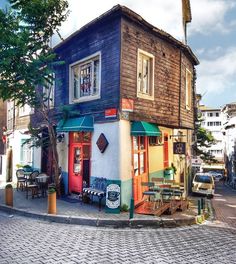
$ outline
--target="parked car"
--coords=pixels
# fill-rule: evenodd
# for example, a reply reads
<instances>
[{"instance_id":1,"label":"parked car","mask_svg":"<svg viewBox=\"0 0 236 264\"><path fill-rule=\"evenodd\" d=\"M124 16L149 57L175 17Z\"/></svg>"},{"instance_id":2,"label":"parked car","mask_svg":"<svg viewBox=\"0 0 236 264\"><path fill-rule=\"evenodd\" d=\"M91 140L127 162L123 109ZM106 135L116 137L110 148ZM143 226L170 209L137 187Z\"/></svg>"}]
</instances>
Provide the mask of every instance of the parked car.
<instances>
[{"instance_id":1,"label":"parked car","mask_svg":"<svg viewBox=\"0 0 236 264\"><path fill-rule=\"evenodd\" d=\"M214 179L212 175L208 173L196 173L193 179L192 186L192 193L194 194L198 194L205 195L210 198L213 198L215 189Z\"/></svg>"},{"instance_id":2,"label":"parked car","mask_svg":"<svg viewBox=\"0 0 236 264\"><path fill-rule=\"evenodd\" d=\"M213 171L209 171L208 173L212 175L214 179L215 182L217 182L221 180L223 180L223 176L222 173Z\"/></svg>"}]
</instances>

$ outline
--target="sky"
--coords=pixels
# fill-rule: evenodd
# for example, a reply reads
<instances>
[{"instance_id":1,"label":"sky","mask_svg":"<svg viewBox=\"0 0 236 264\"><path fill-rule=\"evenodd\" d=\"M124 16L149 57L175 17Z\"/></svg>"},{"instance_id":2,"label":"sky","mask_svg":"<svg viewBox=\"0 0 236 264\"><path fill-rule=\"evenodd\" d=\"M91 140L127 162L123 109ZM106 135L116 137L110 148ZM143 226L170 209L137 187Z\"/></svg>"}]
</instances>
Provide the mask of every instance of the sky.
<instances>
[{"instance_id":1,"label":"sky","mask_svg":"<svg viewBox=\"0 0 236 264\"><path fill-rule=\"evenodd\" d=\"M236 102L236 0L190 0L192 16L192 22L188 23L187 34L187 40L188 44L199 60L201 64L196 67L197 73L197 80L196 84L197 92L202 95L202 99L201 103L207 106L216 108L221 107L228 103ZM68 0L69 6L70 14L66 22L62 26L60 32L64 39L84 25L108 10L117 4L124 5L137 13L154 26L167 32L177 39L183 41L182 16L182 0L101 0ZM0 0L0 7L4 6L6 0Z\"/></svg>"}]
</instances>

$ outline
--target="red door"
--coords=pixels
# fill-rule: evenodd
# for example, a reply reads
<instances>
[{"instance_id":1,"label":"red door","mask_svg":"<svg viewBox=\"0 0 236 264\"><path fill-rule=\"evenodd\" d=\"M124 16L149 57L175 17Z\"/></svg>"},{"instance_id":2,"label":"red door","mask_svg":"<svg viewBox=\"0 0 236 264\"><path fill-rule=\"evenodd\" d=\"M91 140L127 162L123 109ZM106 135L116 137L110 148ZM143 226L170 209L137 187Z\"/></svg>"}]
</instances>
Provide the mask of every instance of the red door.
<instances>
[{"instance_id":1,"label":"red door","mask_svg":"<svg viewBox=\"0 0 236 264\"><path fill-rule=\"evenodd\" d=\"M72 144L72 146L70 148L70 157L69 180L69 192L78 192L78 193L82 191L82 184L83 178L82 180L83 165L83 161L82 157L83 157L82 149L82 145L80 144Z\"/></svg>"},{"instance_id":2,"label":"red door","mask_svg":"<svg viewBox=\"0 0 236 264\"><path fill-rule=\"evenodd\" d=\"M70 135L69 161L69 192L73 192L80 193L82 192L83 185L89 186L90 178L90 160L91 138L91 133L89 132L71 132Z\"/></svg>"}]
</instances>

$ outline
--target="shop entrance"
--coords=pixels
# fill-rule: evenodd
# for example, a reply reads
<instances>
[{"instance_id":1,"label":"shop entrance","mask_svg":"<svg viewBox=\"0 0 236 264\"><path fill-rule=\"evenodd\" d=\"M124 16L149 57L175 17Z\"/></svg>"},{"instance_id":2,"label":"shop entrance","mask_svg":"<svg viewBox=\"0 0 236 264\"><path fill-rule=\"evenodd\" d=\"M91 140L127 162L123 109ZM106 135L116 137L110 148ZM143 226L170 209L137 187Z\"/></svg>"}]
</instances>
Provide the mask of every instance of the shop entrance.
<instances>
[{"instance_id":1,"label":"shop entrance","mask_svg":"<svg viewBox=\"0 0 236 264\"><path fill-rule=\"evenodd\" d=\"M91 139L91 133L89 132L70 132L69 138L70 142L69 153L69 192L81 193L82 191L83 186L89 186L90 182L90 173Z\"/></svg>"},{"instance_id":2,"label":"shop entrance","mask_svg":"<svg viewBox=\"0 0 236 264\"><path fill-rule=\"evenodd\" d=\"M148 156L148 137L146 136L134 136L132 137L133 151L133 167L134 171L133 180L133 188L134 200L135 204L137 204L142 201L143 194L144 188L141 183L143 182L147 182L148 180L148 168L147 164Z\"/></svg>"}]
</instances>

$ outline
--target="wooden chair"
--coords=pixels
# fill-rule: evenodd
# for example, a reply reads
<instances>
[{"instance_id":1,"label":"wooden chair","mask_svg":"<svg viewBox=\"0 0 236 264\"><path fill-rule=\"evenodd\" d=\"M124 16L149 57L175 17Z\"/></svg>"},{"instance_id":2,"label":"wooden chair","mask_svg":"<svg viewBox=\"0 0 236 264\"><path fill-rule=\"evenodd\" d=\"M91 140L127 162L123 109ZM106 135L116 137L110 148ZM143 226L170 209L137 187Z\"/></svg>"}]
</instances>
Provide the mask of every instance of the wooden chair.
<instances>
[{"instance_id":1,"label":"wooden chair","mask_svg":"<svg viewBox=\"0 0 236 264\"><path fill-rule=\"evenodd\" d=\"M33 199L36 194L38 197L39 193L39 186L36 181L36 177L39 175L39 171L33 171L30 175L28 180L26 182L26 197L28 200L28 192L31 191L31 195Z\"/></svg>"},{"instance_id":2,"label":"wooden chair","mask_svg":"<svg viewBox=\"0 0 236 264\"><path fill-rule=\"evenodd\" d=\"M16 172L17 182L17 192L19 187L22 191L23 191L25 187L26 183L27 178L26 180L25 175L24 173L26 172L22 169L18 169Z\"/></svg>"},{"instance_id":3,"label":"wooden chair","mask_svg":"<svg viewBox=\"0 0 236 264\"><path fill-rule=\"evenodd\" d=\"M155 186L154 182L141 182L141 186L146 187L148 187L148 189L143 192L143 200L146 195L148 202L149 203L150 203L153 210L155 210L157 206L157 202L160 206L161 200L160 192L158 190L154 190L154 186Z\"/></svg>"},{"instance_id":4,"label":"wooden chair","mask_svg":"<svg viewBox=\"0 0 236 264\"><path fill-rule=\"evenodd\" d=\"M153 183L154 181L154 184L160 184L164 183L164 178L159 178L153 177L152 180Z\"/></svg>"}]
</instances>

